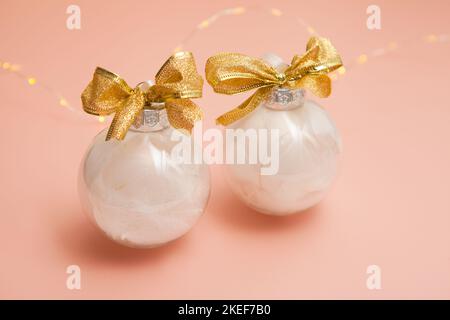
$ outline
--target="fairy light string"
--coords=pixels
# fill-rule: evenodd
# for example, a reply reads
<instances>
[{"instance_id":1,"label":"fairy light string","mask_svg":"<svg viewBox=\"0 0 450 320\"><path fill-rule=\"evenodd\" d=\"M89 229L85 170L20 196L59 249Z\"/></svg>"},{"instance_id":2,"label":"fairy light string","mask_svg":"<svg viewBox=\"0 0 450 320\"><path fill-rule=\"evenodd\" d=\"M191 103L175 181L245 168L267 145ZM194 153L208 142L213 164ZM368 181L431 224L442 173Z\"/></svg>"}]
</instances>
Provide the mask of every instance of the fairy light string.
<instances>
[{"instance_id":1,"label":"fairy light string","mask_svg":"<svg viewBox=\"0 0 450 320\"><path fill-rule=\"evenodd\" d=\"M219 11L203 20L199 23L195 27L173 51L176 52L183 50L187 43L192 39L200 32L208 28L221 19L228 16L236 16L245 14L256 8L261 9L273 18L278 18L286 16L297 23L310 35L318 35L315 29L303 19L282 11L277 8L246 7L240 6L241 7L227 8ZM58 105L74 113L83 114L80 108L74 108L64 96L55 88L41 81L34 76L29 75L23 72L20 65L10 62L0 60L0 71L12 74L19 78L29 86L43 90L54 96ZM355 58L347 62L345 67L343 66L329 75L335 81L344 76L348 71L356 66L366 64L374 58L378 58L395 51L399 48L399 44L394 41L388 43L385 47L378 48L367 53L361 53ZM428 44L445 43L449 42L450 38L449 34L430 34L422 37L422 42ZM99 116L96 120L101 123L106 121L105 117Z\"/></svg>"},{"instance_id":2,"label":"fairy light string","mask_svg":"<svg viewBox=\"0 0 450 320\"><path fill-rule=\"evenodd\" d=\"M22 72L20 65L11 63L6 61L0 61L1 70L11 73L23 80L31 87L38 87L54 95L58 100L58 104L71 110L76 111L70 105L66 99L56 90L49 86L44 83L40 82L33 76L28 75Z\"/></svg>"},{"instance_id":3,"label":"fairy light string","mask_svg":"<svg viewBox=\"0 0 450 320\"><path fill-rule=\"evenodd\" d=\"M22 71L22 67L20 65L0 60L0 71L9 73L19 78L30 87L36 88L44 91L55 97L58 105L72 112L79 114L81 116L85 116L82 112L76 108L74 108L62 94L52 86L40 81L35 77L25 73ZM98 121L103 122L102 119L99 118Z\"/></svg>"}]
</instances>

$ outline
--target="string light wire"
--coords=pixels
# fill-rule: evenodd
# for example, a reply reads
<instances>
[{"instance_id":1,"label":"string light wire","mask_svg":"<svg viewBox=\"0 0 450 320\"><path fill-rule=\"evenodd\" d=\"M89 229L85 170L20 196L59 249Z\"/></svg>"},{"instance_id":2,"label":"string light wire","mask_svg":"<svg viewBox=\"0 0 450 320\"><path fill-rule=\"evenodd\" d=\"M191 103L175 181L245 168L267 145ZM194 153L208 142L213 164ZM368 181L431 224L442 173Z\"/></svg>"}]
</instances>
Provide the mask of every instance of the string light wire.
<instances>
[{"instance_id":1,"label":"string light wire","mask_svg":"<svg viewBox=\"0 0 450 320\"><path fill-rule=\"evenodd\" d=\"M303 19L288 13L288 14L277 8L255 7L248 7L238 6L240 7L227 8L219 11L198 23L184 39L173 51L176 52L183 50L187 43L200 32L225 17L232 16L243 15L255 9L261 9L272 17L277 18L287 16L297 23L311 35L318 35L315 29ZM28 75L21 71L21 66L7 61L0 61L0 71L7 72L13 74L24 81L30 87L35 87L44 90L55 97L58 105L74 113L84 114L80 108L74 108L64 96L60 92L49 85L40 81L36 77ZM344 76L348 70L356 66L365 64L374 58L378 58L397 50L399 46L397 42L393 41L388 43L385 47L378 48L367 53L362 53L342 67L330 74L331 79L335 81ZM429 34L422 38L423 42L428 44L443 43L449 42L450 38L448 34ZM97 121L101 123L106 121L105 116L98 116Z\"/></svg>"}]
</instances>

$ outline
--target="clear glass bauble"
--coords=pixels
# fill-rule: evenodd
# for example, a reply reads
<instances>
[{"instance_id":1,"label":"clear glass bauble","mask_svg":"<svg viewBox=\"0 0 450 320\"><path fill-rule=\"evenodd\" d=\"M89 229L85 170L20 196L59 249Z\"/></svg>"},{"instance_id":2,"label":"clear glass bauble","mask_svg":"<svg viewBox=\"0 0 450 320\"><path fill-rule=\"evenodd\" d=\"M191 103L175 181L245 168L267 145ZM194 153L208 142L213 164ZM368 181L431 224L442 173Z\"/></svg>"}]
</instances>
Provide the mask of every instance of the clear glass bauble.
<instances>
[{"instance_id":1,"label":"clear glass bauble","mask_svg":"<svg viewBox=\"0 0 450 320\"><path fill-rule=\"evenodd\" d=\"M304 90L299 89L295 90L277 88L272 91L271 96L247 116L227 127L233 129L279 129L279 167L277 173L272 175L261 175L261 164L231 164L226 166L227 176L231 190L248 206L259 212L272 215L286 215L302 211L313 206L323 199L337 172L338 157L341 148L339 134L333 122L325 110L313 101L305 100L304 95Z\"/></svg>"},{"instance_id":2,"label":"clear glass bauble","mask_svg":"<svg viewBox=\"0 0 450 320\"><path fill-rule=\"evenodd\" d=\"M208 167L203 164L187 164L176 161L171 157L171 151L177 142L171 140L172 128L168 126L153 130L130 128L124 140L120 141L113 139L105 141L107 128L95 137L84 158L79 172L79 193L83 207L92 222L109 238L121 244L132 247L149 248L162 245L180 237L190 230L204 211L208 201L210 190L210 179Z\"/></svg>"}]
</instances>

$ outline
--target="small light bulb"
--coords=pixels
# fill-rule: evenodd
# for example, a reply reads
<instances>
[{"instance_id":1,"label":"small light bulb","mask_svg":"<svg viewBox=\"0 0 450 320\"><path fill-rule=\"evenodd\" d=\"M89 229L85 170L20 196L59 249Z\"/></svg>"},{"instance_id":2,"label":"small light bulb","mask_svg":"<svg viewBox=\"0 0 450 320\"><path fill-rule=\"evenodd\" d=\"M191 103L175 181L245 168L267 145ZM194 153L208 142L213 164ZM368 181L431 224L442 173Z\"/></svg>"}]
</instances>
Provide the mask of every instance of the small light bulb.
<instances>
[{"instance_id":1,"label":"small light bulb","mask_svg":"<svg viewBox=\"0 0 450 320\"><path fill-rule=\"evenodd\" d=\"M310 25L309 27L308 25L307 30L309 34L315 34L316 33L314 29L314 27L313 29Z\"/></svg>"},{"instance_id":2,"label":"small light bulb","mask_svg":"<svg viewBox=\"0 0 450 320\"><path fill-rule=\"evenodd\" d=\"M205 20L201 22L198 26L199 29L203 29L209 26L209 21L207 20Z\"/></svg>"},{"instance_id":3,"label":"small light bulb","mask_svg":"<svg viewBox=\"0 0 450 320\"><path fill-rule=\"evenodd\" d=\"M358 58L358 62L359 64L363 64L367 62L368 58L366 54L361 54Z\"/></svg>"},{"instance_id":4,"label":"small light bulb","mask_svg":"<svg viewBox=\"0 0 450 320\"><path fill-rule=\"evenodd\" d=\"M389 43L388 48L391 50L396 50L398 48L398 44L395 42L393 41Z\"/></svg>"},{"instance_id":5,"label":"small light bulb","mask_svg":"<svg viewBox=\"0 0 450 320\"><path fill-rule=\"evenodd\" d=\"M237 7L233 9L233 13L237 15L241 14L245 12L245 8L243 7Z\"/></svg>"},{"instance_id":6,"label":"small light bulb","mask_svg":"<svg viewBox=\"0 0 450 320\"><path fill-rule=\"evenodd\" d=\"M432 34L428 35L426 38L427 42L428 42L432 43L437 42L438 38L436 35Z\"/></svg>"},{"instance_id":7,"label":"small light bulb","mask_svg":"<svg viewBox=\"0 0 450 320\"><path fill-rule=\"evenodd\" d=\"M273 8L271 10L272 15L277 16L281 16L282 14L282 13L279 9Z\"/></svg>"},{"instance_id":8,"label":"small light bulb","mask_svg":"<svg viewBox=\"0 0 450 320\"><path fill-rule=\"evenodd\" d=\"M62 98L60 98L59 103L61 106L66 107L68 106L68 103L66 99Z\"/></svg>"}]
</instances>

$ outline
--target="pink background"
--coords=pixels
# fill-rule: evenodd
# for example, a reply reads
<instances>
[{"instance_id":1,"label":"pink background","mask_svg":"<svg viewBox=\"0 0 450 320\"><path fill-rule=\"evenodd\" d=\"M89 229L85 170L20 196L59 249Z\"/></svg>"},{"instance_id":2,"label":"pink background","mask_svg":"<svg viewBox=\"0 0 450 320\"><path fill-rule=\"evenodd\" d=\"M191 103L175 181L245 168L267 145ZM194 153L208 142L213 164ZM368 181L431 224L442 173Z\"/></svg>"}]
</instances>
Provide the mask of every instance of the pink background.
<instances>
[{"instance_id":1,"label":"pink background","mask_svg":"<svg viewBox=\"0 0 450 320\"><path fill-rule=\"evenodd\" d=\"M450 2L446 1L203 1L109 1L75 1L81 8L81 30L66 29L66 8L72 1L32 1L2 0L0 6L0 60L20 64L22 72L36 77L38 83L32 87L12 73L0 70L0 146L0 298L146 298L150 299L181 298L450 298L450 167L449 42L426 43L423 36L450 33ZM200 72L207 57L222 50L237 51L258 56L267 51L277 52L288 61L294 53L303 53L308 34L292 17L297 16L309 21L320 34L331 38L343 57L348 72L335 82L332 97L319 101L330 112L342 134L344 149L340 174L329 195L319 206L303 214L284 218L272 218L255 213L238 202L226 187L220 167L212 167L212 193L206 213L189 234L168 246L152 250L127 249L110 242L92 227L81 211L76 188L77 170L83 154L94 135L105 126L89 116L80 115L58 105L58 99L38 85L43 83L62 93L74 108L81 109L79 95L91 78L95 66L100 65L123 76L130 85L152 78L163 62L202 20L225 8L237 6L249 8L246 14L221 18L209 27L192 35L185 48L195 53ZM212 127L214 118L244 99L245 95L230 97L216 95L205 85L204 98L199 101L207 116L206 125ZM381 7L382 30L369 31L366 26L366 7L373 2ZM380 265L382 272L382 290L366 289L366 267L373 264ZM81 266L81 290L67 290L66 285L66 267L72 264ZM376 58L377 48L386 48L393 40L399 49ZM264 6L290 13L277 18L268 14ZM359 66L355 61L360 54L369 54L367 63Z\"/></svg>"}]
</instances>

